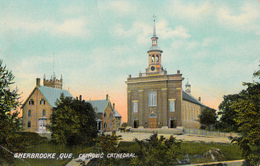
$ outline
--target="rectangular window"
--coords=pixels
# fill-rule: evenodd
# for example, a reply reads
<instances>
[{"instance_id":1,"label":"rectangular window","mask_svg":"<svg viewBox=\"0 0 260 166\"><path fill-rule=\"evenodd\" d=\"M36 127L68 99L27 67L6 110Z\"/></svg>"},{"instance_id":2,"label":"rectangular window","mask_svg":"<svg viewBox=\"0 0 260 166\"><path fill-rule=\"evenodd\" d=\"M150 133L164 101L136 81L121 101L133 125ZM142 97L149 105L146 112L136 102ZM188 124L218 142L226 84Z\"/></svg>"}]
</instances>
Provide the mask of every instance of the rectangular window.
<instances>
[{"instance_id":1,"label":"rectangular window","mask_svg":"<svg viewBox=\"0 0 260 166\"><path fill-rule=\"evenodd\" d=\"M28 110L28 117L31 117L31 110Z\"/></svg>"},{"instance_id":2,"label":"rectangular window","mask_svg":"<svg viewBox=\"0 0 260 166\"><path fill-rule=\"evenodd\" d=\"M170 112L175 112L175 100L170 100Z\"/></svg>"},{"instance_id":3,"label":"rectangular window","mask_svg":"<svg viewBox=\"0 0 260 166\"><path fill-rule=\"evenodd\" d=\"M138 102L133 102L133 112L136 113L138 112Z\"/></svg>"}]
</instances>

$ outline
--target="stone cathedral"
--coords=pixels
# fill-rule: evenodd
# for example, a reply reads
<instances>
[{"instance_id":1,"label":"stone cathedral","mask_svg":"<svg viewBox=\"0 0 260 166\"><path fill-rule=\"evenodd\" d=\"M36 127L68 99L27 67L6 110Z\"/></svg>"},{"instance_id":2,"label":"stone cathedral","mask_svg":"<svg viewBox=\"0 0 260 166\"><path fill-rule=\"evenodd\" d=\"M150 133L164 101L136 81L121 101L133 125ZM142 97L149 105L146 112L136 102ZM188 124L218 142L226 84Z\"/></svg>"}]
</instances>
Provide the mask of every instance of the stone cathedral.
<instances>
[{"instance_id":1,"label":"stone cathedral","mask_svg":"<svg viewBox=\"0 0 260 166\"><path fill-rule=\"evenodd\" d=\"M158 38L156 34L155 21L154 22L153 35L151 39L152 44L149 50L147 51L148 55L148 66L145 73L139 73L139 77L132 77L130 74L126 81L127 87L127 125L133 128L176 128L177 126L181 126L189 128L199 128L198 116L204 108L208 107L201 103L199 99L194 98L191 94L191 86L187 81L185 90L182 89L182 82L184 79L178 69L177 74L167 74L167 72L162 65L162 56L163 52L158 45Z\"/></svg>"}]
</instances>

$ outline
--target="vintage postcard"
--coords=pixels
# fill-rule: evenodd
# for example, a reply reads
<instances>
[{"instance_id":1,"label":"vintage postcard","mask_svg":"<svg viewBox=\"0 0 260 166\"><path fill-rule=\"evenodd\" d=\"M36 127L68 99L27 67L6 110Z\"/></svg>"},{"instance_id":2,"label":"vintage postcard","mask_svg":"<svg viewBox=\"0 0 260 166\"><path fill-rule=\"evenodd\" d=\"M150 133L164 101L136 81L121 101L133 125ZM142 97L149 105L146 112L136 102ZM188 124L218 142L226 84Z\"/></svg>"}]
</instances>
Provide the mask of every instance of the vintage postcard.
<instances>
[{"instance_id":1,"label":"vintage postcard","mask_svg":"<svg viewBox=\"0 0 260 166\"><path fill-rule=\"evenodd\" d=\"M232 0L228 1L220 0L181 1L181 0L144 1L116 0L65 1L15 0L13 1L0 1L0 27L1 93L0 114L1 118L0 157L0 165L154 165L197 165L201 164L244 165L260 165L259 152L260 134L258 130L260 113L259 109L260 31L260 1Z\"/></svg>"}]
</instances>

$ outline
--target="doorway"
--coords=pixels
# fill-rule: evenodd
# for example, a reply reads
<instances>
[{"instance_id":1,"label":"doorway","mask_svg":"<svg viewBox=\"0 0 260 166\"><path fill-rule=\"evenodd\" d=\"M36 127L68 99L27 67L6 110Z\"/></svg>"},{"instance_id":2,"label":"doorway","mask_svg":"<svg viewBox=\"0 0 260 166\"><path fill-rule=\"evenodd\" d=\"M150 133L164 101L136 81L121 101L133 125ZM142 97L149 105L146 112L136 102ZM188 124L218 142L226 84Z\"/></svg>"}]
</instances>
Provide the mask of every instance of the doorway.
<instances>
[{"instance_id":1,"label":"doorway","mask_svg":"<svg viewBox=\"0 0 260 166\"><path fill-rule=\"evenodd\" d=\"M176 121L172 116L169 121L169 128L176 128Z\"/></svg>"},{"instance_id":2,"label":"doorway","mask_svg":"<svg viewBox=\"0 0 260 166\"><path fill-rule=\"evenodd\" d=\"M47 118L39 118L38 123L38 132L41 133L46 133L46 122Z\"/></svg>"},{"instance_id":3,"label":"doorway","mask_svg":"<svg viewBox=\"0 0 260 166\"><path fill-rule=\"evenodd\" d=\"M151 113L149 117L149 121L148 124L149 128L157 128L157 116L153 113Z\"/></svg>"}]
</instances>

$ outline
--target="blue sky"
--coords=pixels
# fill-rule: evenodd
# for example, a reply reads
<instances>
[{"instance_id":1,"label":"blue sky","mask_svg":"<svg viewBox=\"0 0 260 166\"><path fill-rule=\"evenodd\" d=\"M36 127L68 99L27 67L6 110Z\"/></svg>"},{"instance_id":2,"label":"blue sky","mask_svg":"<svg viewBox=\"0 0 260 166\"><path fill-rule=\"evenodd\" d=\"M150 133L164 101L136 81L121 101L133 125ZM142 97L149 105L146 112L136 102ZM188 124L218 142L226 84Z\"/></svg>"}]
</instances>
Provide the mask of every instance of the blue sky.
<instances>
[{"instance_id":1,"label":"blue sky","mask_svg":"<svg viewBox=\"0 0 260 166\"><path fill-rule=\"evenodd\" d=\"M53 72L53 53L54 55L54 70L57 77L63 76L65 90L69 88L74 97L82 94L84 99L104 99L106 94L110 94L110 99L115 102L117 110L125 115L126 111L126 86L125 82L128 75L137 76L139 72L144 72L148 65L147 52L150 46L153 29L153 15L156 15L156 31L159 38L158 43L163 52L162 57L162 64L169 74L175 74L179 69L184 77L183 86L187 81L187 77L192 87L192 95L197 98L201 97L203 103L216 108L222 100L223 95L237 93L243 88L242 81L252 81L252 73L257 70L260 58L260 2L256 0L217 0L183 1L179 0L147 1L133 1L93 0L85 1L81 0L71 1L24 0L0 1L0 57L16 77L15 84L22 93L22 98L26 98L33 89L37 77L43 78L44 73L49 79Z\"/></svg>"}]
</instances>

